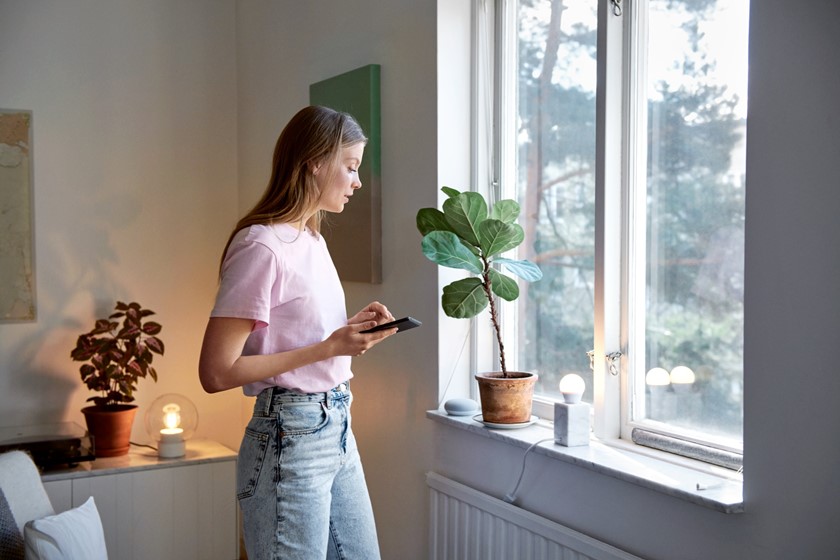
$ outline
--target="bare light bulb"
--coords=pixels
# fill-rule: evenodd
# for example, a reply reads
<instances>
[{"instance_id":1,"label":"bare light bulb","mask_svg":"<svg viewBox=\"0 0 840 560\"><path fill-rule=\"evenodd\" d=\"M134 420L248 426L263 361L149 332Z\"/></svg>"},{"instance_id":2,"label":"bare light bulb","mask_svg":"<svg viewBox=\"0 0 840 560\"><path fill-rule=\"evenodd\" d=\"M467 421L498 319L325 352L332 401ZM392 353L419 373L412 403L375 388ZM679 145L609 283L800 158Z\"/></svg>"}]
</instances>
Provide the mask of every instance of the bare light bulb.
<instances>
[{"instance_id":1,"label":"bare light bulb","mask_svg":"<svg viewBox=\"0 0 840 560\"><path fill-rule=\"evenodd\" d=\"M180 426L181 423L180 406L174 403L168 403L162 407L163 416L162 420L165 427L160 430L160 438L158 451L161 458L172 458L184 456L185 452L184 430Z\"/></svg>"},{"instance_id":2,"label":"bare light bulb","mask_svg":"<svg viewBox=\"0 0 840 560\"><path fill-rule=\"evenodd\" d=\"M648 371L645 378L647 386L666 386L670 384L671 380L668 372L664 368L656 367Z\"/></svg>"},{"instance_id":3,"label":"bare light bulb","mask_svg":"<svg viewBox=\"0 0 840 560\"><path fill-rule=\"evenodd\" d=\"M167 429L172 429L180 427L181 418L180 417L180 408L177 404L171 403L164 406L163 409L164 415L163 422Z\"/></svg>"},{"instance_id":4,"label":"bare light bulb","mask_svg":"<svg viewBox=\"0 0 840 560\"><path fill-rule=\"evenodd\" d=\"M582 377L577 374L566 374L561 380L559 384L559 388L565 402L569 404L579 403L585 388L585 383Z\"/></svg>"},{"instance_id":5,"label":"bare light bulb","mask_svg":"<svg viewBox=\"0 0 840 560\"><path fill-rule=\"evenodd\" d=\"M695 382L696 377L694 371L690 368L686 366L676 366L671 370L670 377L670 382L673 384L691 384Z\"/></svg>"}]
</instances>

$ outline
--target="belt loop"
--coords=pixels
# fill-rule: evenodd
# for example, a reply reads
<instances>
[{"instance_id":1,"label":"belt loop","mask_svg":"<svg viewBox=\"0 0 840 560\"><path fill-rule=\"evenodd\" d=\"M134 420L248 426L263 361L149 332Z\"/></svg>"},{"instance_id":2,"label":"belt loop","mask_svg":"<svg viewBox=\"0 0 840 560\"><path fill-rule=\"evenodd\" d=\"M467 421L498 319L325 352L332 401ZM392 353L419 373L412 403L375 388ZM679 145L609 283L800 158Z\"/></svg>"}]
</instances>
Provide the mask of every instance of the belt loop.
<instances>
[{"instance_id":1,"label":"belt loop","mask_svg":"<svg viewBox=\"0 0 840 560\"><path fill-rule=\"evenodd\" d=\"M328 391L324 393L324 400L325 406L328 410L332 408L331 395L331 391Z\"/></svg>"},{"instance_id":2,"label":"belt loop","mask_svg":"<svg viewBox=\"0 0 840 560\"><path fill-rule=\"evenodd\" d=\"M261 392L259 398L263 401L260 403L262 416L268 416L270 413L273 400L274 392L274 387L268 387Z\"/></svg>"}]
</instances>

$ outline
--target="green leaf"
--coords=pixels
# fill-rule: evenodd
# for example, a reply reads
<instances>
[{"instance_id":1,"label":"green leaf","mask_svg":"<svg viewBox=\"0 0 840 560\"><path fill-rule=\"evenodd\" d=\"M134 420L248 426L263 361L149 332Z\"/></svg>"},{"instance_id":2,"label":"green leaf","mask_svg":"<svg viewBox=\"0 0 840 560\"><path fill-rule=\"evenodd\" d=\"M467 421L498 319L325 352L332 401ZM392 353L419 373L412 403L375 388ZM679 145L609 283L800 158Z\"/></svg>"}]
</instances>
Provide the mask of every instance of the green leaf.
<instances>
[{"instance_id":1,"label":"green leaf","mask_svg":"<svg viewBox=\"0 0 840 560\"><path fill-rule=\"evenodd\" d=\"M502 253L519 245L524 239L524 232L521 226L517 224L507 224L501 221L493 219L488 219L480 224L479 229L480 246L486 259L487 258Z\"/></svg>"},{"instance_id":2,"label":"green leaf","mask_svg":"<svg viewBox=\"0 0 840 560\"><path fill-rule=\"evenodd\" d=\"M446 186L441 187L441 191L445 193L449 198L453 198L458 196L461 192L453 188Z\"/></svg>"},{"instance_id":3,"label":"green leaf","mask_svg":"<svg viewBox=\"0 0 840 560\"><path fill-rule=\"evenodd\" d=\"M464 269L479 275L483 270L482 261L466 247L462 243L456 234L446 231L432 231L424 237L421 244L424 255L433 262L446 267Z\"/></svg>"},{"instance_id":4,"label":"green leaf","mask_svg":"<svg viewBox=\"0 0 840 560\"><path fill-rule=\"evenodd\" d=\"M444 201L443 210L445 217L451 228L457 235L472 245L479 246L478 225L487 219L488 213L487 206L482 196L474 192L466 192Z\"/></svg>"},{"instance_id":5,"label":"green leaf","mask_svg":"<svg viewBox=\"0 0 840 560\"><path fill-rule=\"evenodd\" d=\"M494 204L490 214L490 218L499 220L507 224L511 224L515 222L519 216L520 212L520 206L516 201L509 199L505 199Z\"/></svg>"},{"instance_id":6,"label":"green leaf","mask_svg":"<svg viewBox=\"0 0 840 560\"><path fill-rule=\"evenodd\" d=\"M455 318L472 318L482 311L489 303L481 282L479 278L472 277L456 281L444 287L441 301L443 310L447 316Z\"/></svg>"},{"instance_id":7,"label":"green leaf","mask_svg":"<svg viewBox=\"0 0 840 560\"><path fill-rule=\"evenodd\" d=\"M423 208L418 211L416 218L416 225L419 232L424 236L432 231L450 231L452 230L445 218L443 212L434 208Z\"/></svg>"},{"instance_id":8,"label":"green leaf","mask_svg":"<svg viewBox=\"0 0 840 560\"><path fill-rule=\"evenodd\" d=\"M492 292L501 298L507 301L513 301L517 299L519 295L519 288L517 282L513 279L492 269L489 271L489 275L491 282L491 286Z\"/></svg>"},{"instance_id":9,"label":"green leaf","mask_svg":"<svg viewBox=\"0 0 840 560\"><path fill-rule=\"evenodd\" d=\"M503 264L506 269L524 280L531 282L540 280L542 277L542 273L539 267L535 264L527 260L514 260L502 258L494 259L494 263Z\"/></svg>"}]
</instances>

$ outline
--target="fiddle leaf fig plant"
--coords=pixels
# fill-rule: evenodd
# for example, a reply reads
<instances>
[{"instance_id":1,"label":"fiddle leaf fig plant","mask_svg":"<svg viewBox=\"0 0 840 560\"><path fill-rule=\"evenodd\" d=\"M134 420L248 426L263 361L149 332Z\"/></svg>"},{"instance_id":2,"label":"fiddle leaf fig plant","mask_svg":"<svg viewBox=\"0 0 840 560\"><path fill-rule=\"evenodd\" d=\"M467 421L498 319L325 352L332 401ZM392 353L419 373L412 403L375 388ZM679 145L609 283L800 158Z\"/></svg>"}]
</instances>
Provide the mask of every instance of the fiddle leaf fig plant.
<instances>
[{"instance_id":1,"label":"fiddle leaf fig plant","mask_svg":"<svg viewBox=\"0 0 840 560\"><path fill-rule=\"evenodd\" d=\"M100 393L87 399L97 406L110 406L134 401L133 394L140 378L151 377L156 383L158 374L152 364L154 354L164 355L164 342L157 336L163 328L160 324L146 319L156 313L135 302L127 303L117 301L114 312L106 319L98 319L90 331L79 336L75 347L71 352L71 357L74 361L87 362L79 367L82 380L90 390ZM121 325L116 319L122 319Z\"/></svg>"},{"instance_id":2,"label":"fiddle leaf fig plant","mask_svg":"<svg viewBox=\"0 0 840 560\"><path fill-rule=\"evenodd\" d=\"M542 273L537 265L527 260L513 260L499 256L524 242L524 230L516 222L520 213L520 206L516 201L508 199L498 201L490 208L482 195L475 192L461 192L448 186L441 189L449 198L442 204L442 211L435 208L422 208L417 212L416 225L422 236L422 251L427 258L438 265L465 270L475 275L455 281L444 287L441 302L442 308L447 316L455 318L473 318L489 305L491 319L500 351L500 364L504 378L508 377L500 325L494 296L513 302L519 297L519 286L515 279L503 273L502 268L526 281L533 282L542 279Z\"/></svg>"}]
</instances>

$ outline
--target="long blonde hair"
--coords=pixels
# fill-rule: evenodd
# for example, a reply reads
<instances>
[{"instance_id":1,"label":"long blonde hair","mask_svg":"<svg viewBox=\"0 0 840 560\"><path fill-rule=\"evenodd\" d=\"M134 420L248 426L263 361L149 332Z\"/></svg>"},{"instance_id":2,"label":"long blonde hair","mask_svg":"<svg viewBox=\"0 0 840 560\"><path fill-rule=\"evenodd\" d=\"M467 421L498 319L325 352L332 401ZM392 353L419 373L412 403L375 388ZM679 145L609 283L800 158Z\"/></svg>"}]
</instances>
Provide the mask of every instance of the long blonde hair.
<instances>
[{"instance_id":1,"label":"long blonde hair","mask_svg":"<svg viewBox=\"0 0 840 560\"><path fill-rule=\"evenodd\" d=\"M235 234L241 230L256 224L289 223L301 222L316 204L321 194L312 171L314 166L323 165L330 174L336 169L342 149L360 143L366 143L367 139L358 123L351 115L321 106L308 106L297 112L282 130L274 150L271 178L261 198L251 210L238 221L228 240L222 255L222 264ZM315 233L319 233L323 213L319 210L310 217L305 224Z\"/></svg>"}]
</instances>

